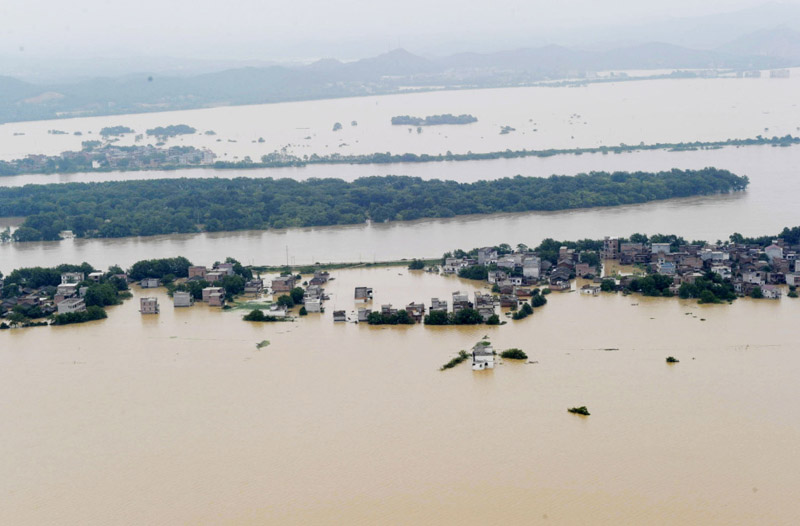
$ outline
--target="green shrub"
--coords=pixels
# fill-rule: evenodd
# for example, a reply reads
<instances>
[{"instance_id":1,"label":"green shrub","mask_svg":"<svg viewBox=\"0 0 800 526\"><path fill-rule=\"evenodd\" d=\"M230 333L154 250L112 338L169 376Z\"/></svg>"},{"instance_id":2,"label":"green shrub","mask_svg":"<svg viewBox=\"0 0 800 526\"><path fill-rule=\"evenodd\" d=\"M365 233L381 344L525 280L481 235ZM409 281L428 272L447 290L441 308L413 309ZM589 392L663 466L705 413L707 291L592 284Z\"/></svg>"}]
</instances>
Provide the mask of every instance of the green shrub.
<instances>
[{"instance_id":1,"label":"green shrub","mask_svg":"<svg viewBox=\"0 0 800 526\"><path fill-rule=\"evenodd\" d=\"M568 412L575 414L583 415L585 416L589 416L590 414L586 406L582 406L578 407L573 407L568 409Z\"/></svg>"},{"instance_id":2,"label":"green shrub","mask_svg":"<svg viewBox=\"0 0 800 526\"><path fill-rule=\"evenodd\" d=\"M420 270L424 269L426 263L422 260L414 259L408 264L408 269L413 270Z\"/></svg>"},{"instance_id":3,"label":"green shrub","mask_svg":"<svg viewBox=\"0 0 800 526\"><path fill-rule=\"evenodd\" d=\"M528 357L526 353L520 349L516 348L512 348L504 351L499 355L505 359L526 360Z\"/></svg>"},{"instance_id":4,"label":"green shrub","mask_svg":"<svg viewBox=\"0 0 800 526\"><path fill-rule=\"evenodd\" d=\"M452 359L441 367L440 370L444 370L455 367L469 358L469 354L462 350L458 352L458 356Z\"/></svg>"}]
</instances>

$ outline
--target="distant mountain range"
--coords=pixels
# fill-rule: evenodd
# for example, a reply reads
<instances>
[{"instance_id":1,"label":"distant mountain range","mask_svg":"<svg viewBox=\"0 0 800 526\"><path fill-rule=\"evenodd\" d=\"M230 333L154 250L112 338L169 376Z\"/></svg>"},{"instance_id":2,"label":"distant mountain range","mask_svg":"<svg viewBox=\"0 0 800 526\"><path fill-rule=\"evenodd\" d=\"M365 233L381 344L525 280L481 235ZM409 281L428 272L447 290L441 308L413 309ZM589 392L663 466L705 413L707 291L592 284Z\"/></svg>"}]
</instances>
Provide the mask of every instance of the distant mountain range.
<instances>
[{"instance_id":1,"label":"distant mountain range","mask_svg":"<svg viewBox=\"0 0 800 526\"><path fill-rule=\"evenodd\" d=\"M800 33L784 25L772 29L753 32L712 50L692 49L671 44L653 42L603 51L588 51L552 45L491 53L461 53L431 60L399 49L374 57L352 62L324 59L308 65L247 67L195 75L167 76L146 73L109 78L94 78L71 83L34 84L7 77L0 77L0 122L49 119L59 117L149 112L226 105L252 104L378 94L397 92L402 87L486 87L515 86L553 79L577 78L595 71L638 69L766 69L800 66Z\"/></svg>"}]
</instances>

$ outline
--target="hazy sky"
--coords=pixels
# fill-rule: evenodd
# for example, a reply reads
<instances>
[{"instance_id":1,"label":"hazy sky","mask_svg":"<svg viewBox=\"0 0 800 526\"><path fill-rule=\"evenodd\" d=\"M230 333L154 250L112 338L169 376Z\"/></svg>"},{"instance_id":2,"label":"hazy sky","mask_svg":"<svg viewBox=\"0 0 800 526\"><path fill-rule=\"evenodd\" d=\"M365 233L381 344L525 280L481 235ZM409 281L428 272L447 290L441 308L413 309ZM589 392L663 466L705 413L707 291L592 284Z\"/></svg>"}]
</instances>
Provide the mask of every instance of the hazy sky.
<instances>
[{"instance_id":1,"label":"hazy sky","mask_svg":"<svg viewBox=\"0 0 800 526\"><path fill-rule=\"evenodd\" d=\"M162 55L196 58L252 58L275 59L297 57L309 52L325 56L323 43L368 41L384 50L399 46L414 47L415 40L465 42L472 40L486 41L499 36L507 37L552 40L555 29L593 25L606 25L660 17L697 16L761 5L765 0L681 0L659 1L637 0L354 0L286 0L281 2L245 0L1 0L0 5L0 54L24 53L55 56L69 54L81 56Z\"/></svg>"}]
</instances>

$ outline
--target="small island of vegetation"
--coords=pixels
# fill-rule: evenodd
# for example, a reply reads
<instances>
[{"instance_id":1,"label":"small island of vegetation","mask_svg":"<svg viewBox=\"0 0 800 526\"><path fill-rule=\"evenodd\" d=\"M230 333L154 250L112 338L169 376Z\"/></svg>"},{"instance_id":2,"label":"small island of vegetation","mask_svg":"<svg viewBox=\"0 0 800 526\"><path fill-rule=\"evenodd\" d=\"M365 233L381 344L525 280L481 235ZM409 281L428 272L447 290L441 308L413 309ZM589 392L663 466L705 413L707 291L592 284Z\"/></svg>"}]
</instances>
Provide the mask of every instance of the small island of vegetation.
<instances>
[{"instance_id":1,"label":"small island of vegetation","mask_svg":"<svg viewBox=\"0 0 800 526\"><path fill-rule=\"evenodd\" d=\"M278 317L270 315L265 314L261 309L253 309L247 314L243 316L244 321L263 322L271 322L288 321L287 317Z\"/></svg>"},{"instance_id":2,"label":"small island of vegetation","mask_svg":"<svg viewBox=\"0 0 800 526\"><path fill-rule=\"evenodd\" d=\"M13 236L16 241L58 240L60 231L71 230L76 237L99 237L103 238L181 233L335 225L410 220L505 212L546 211L640 203L656 200L745 190L749 179L715 167L699 170L674 170L656 173L634 172L595 172L573 176L517 177L470 183L424 179L404 176L372 176L349 182L338 179L312 179L305 181L286 179L189 179L107 182L87 184L77 183L0 188L0 208L5 216L21 216L27 218Z\"/></svg>"},{"instance_id":3,"label":"small island of vegetation","mask_svg":"<svg viewBox=\"0 0 800 526\"><path fill-rule=\"evenodd\" d=\"M196 129L190 126L183 124L177 125L169 125L165 127L160 126L158 127L146 130L146 134L150 136L154 136L162 138L167 137L172 137L180 135L187 135L196 133Z\"/></svg>"},{"instance_id":4,"label":"small island of vegetation","mask_svg":"<svg viewBox=\"0 0 800 526\"><path fill-rule=\"evenodd\" d=\"M367 318L368 325L412 325L416 323L406 310L398 310L397 312L387 313L383 313L379 311L371 312Z\"/></svg>"},{"instance_id":5,"label":"small island of vegetation","mask_svg":"<svg viewBox=\"0 0 800 526\"><path fill-rule=\"evenodd\" d=\"M406 115L402 116L395 116L391 118L391 125L397 125L420 126L449 125L463 125L477 122L477 118L468 114L457 115L447 114L433 115L423 118L410 116Z\"/></svg>"},{"instance_id":6,"label":"small island of vegetation","mask_svg":"<svg viewBox=\"0 0 800 526\"><path fill-rule=\"evenodd\" d=\"M573 407L568 409L568 412L575 414L586 416L589 416L590 414L586 406L581 406L579 407Z\"/></svg>"},{"instance_id":7,"label":"small island of vegetation","mask_svg":"<svg viewBox=\"0 0 800 526\"><path fill-rule=\"evenodd\" d=\"M104 138L108 137L125 135L126 134L135 133L134 129L124 126L113 126L111 127L105 127L100 130L99 134Z\"/></svg>"},{"instance_id":8,"label":"small island of vegetation","mask_svg":"<svg viewBox=\"0 0 800 526\"><path fill-rule=\"evenodd\" d=\"M463 308L457 312L433 311L424 316L424 324L433 326L440 325L473 325L484 324L484 318L478 310L471 308ZM499 325L499 318L496 314L492 314L485 322L488 325Z\"/></svg>"},{"instance_id":9,"label":"small island of vegetation","mask_svg":"<svg viewBox=\"0 0 800 526\"><path fill-rule=\"evenodd\" d=\"M505 359L524 360L529 359L526 353L520 349L516 348L512 348L501 352L500 356Z\"/></svg>"},{"instance_id":10,"label":"small island of vegetation","mask_svg":"<svg viewBox=\"0 0 800 526\"><path fill-rule=\"evenodd\" d=\"M453 368L461 363L462 363L468 359L470 355L465 351L461 350L456 357L455 357L441 367L440 370L443 371L447 369Z\"/></svg>"}]
</instances>

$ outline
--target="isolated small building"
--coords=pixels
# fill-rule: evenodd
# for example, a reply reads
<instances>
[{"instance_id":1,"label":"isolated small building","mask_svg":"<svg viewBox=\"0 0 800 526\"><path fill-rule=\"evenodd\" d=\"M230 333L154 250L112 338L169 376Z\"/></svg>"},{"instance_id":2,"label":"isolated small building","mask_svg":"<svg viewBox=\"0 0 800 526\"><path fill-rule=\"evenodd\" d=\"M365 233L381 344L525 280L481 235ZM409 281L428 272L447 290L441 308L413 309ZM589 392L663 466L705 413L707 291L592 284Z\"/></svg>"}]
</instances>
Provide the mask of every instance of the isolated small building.
<instances>
[{"instance_id":1,"label":"isolated small building","mask_svg":"<svg viewBox=\"0 0 800 526\"><path fill-rule=\"evenodd\" d=\"M173 295L174 307L191 307L195 301L192 296L189 292L183 291L175 291Z\"/></svg>"},{"instance_id":2,"label":"isolated small building","mask_svg":"<svg viewBox=\"0 0 800 526\"><path fill-rule=\"evenodd\" d=\"M367 322L369 316L372 312L372 310L370 309L365 308L362 308L358 309L358 321L361 322Z\"/></svg>"},{"instance_id":3,"label":"isolated small building","mask_svg":"<svg viewBox=\"0 0 800 526\"><path fill-rule=\"evenodd\" d=\"M144 315L145 314L159 314L159 306L157 298L153 297L141 297L140 300L140 313Z\"/></svg>"},{"instance_id":4,"label":"isolated small building","mask_svg":"<svg viewBox=\"0 0 800 526\"><path fill-rule=\"evenodd\" d=\"M336 322L345 322L347 321L346 312L347 311L341 310L337 310L333 312L333 321Z\"/></svg>"},{"instance_id":5,"label":"isolated small building","mask_svg":"<svg viewBox=\"0 0 800 526\"><path fill-rule=\"evenodd\" d=\"M103 277L104 273L102 272L93 272L88 274L88 279L91 280L95 282L99 282Z\"/></svg>"},{"instance_id":6,"label":"isolated small building","mask_svg":"<svg viewBox=\"0 0 800 526\"><path fill-rule=\"evenodd\" d=\"M366 287L356 287L355 290L354 297L356 301L371 301L373 298L373 289Z\"/></svg>"},{"instance_id":7,"label":"isolated small building","mask_svg":"<svg viewBox=\"0 0 800 526\"><path fill-rule=\"evenodd\" d=\"M588 284L583 286L580 290L580 294L595 296L599 295L600 291L600 287Z\"/></svg>"},{"instance_id":8,"label":"isolated small building","mask_svg":"<svg viewBox=\"0 0 800 526\"><path fill-rule=\"evenodd\" d=\"M208 297L208 306L216 306L220 307L224 306L225 302L225 296L224 292L220 293L211 293Z\"/></svg>"},{"instance_id":9,"label":"isolated small building","mask_svg":"<svg viewBox=\"0 0 800 526\"><path fill-rule=\"evenodd\" d=\"M310 312L318 313L322 311L322 303L321 299L308 299L304 301L304 306L307 312L312 313Z\"/></svg>"},{"instance_id":10,"label":"isolated small building","mask_svg":"<svg viewBox=\"0 0 800 526\"><path fill-rule=\"evenodd\" d=\"M472 369L475 370L494 369L494 352L493 348L489 342L483 341L475 345L472 350Z\"/></svg>"}]
</instances>

